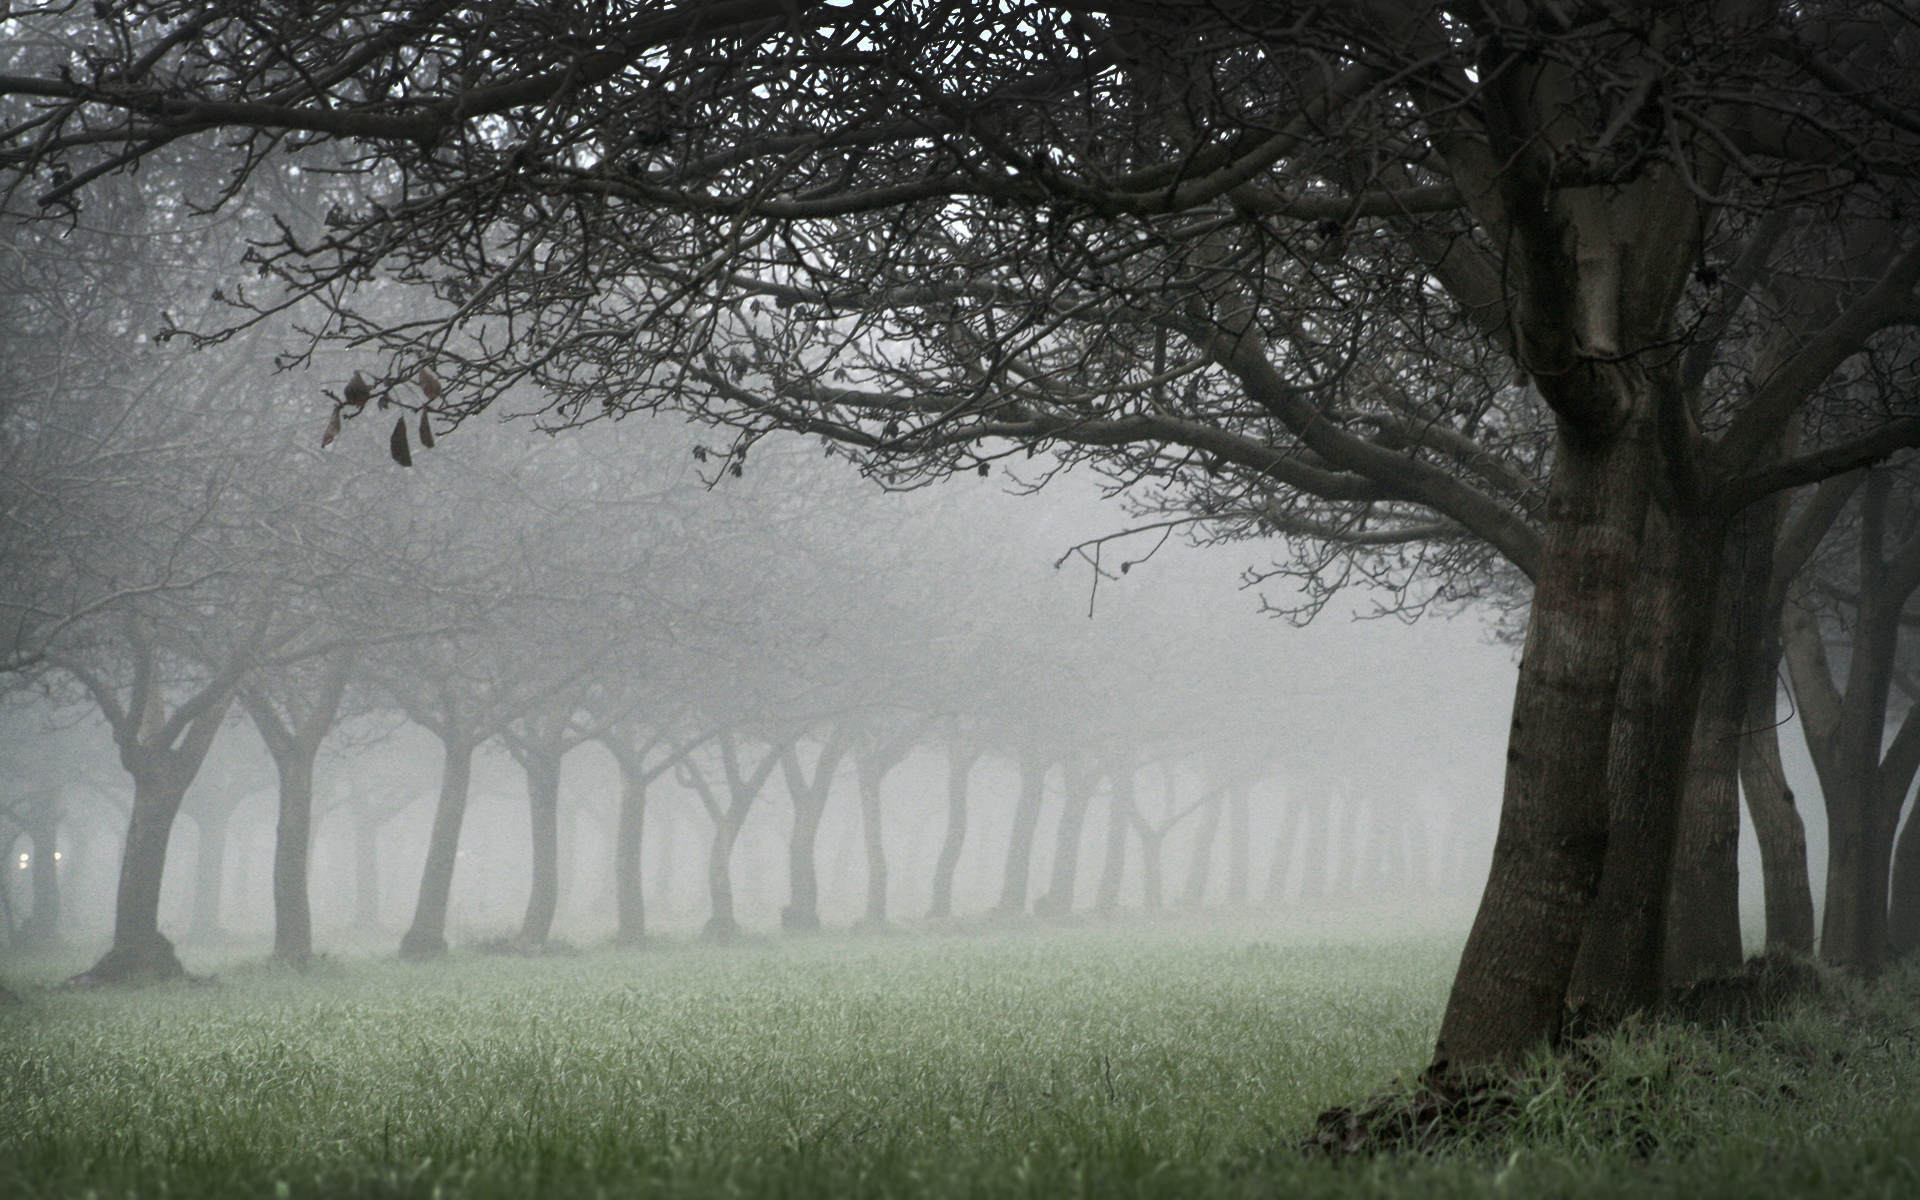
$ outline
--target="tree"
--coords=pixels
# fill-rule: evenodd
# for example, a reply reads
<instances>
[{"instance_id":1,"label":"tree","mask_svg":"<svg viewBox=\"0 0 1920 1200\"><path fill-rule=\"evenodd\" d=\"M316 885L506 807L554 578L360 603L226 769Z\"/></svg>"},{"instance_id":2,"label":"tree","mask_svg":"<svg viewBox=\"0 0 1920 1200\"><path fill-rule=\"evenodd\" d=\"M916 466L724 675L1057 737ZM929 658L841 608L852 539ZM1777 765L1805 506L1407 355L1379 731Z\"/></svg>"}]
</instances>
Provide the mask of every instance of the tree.
<instances>
[{"instance_id":1,"label":"tree","mask_svg":"<svg viewBox=\"0 0 1920 1200\"><path fill-rule=\"evenodd\" d=\"M1015 6L993 10L991 31L901 5L823 6L744 1L628 12L581 6L423 9L398 21L329 9L248 23L243 7L190 6L186 34L163 33L146 9L107 10L108 46L61 72L30 42L4 80L6 164L55 210L149 148L216 127L235 129L240 170L262 162L280 133L357 140L363 166L393 192L341 211L324 237L259 252L299 295L331 293L343 333L384 338L399 378L433 337L467 335L460 394L469 409L534 380L561 420L654 406L686 407L741 428L740 451L774 425L823 433L862 448L876 470L934 474L979 468L1024 443L1097 459L1120 480L1156 479L1202 523L1315 538L1395 587L1434 577L1439 595L1489 574L1497 551L1534 580L1498 849L1435 1051L1438 1068L1504 1061L1558 1032L1569 990L1610 1007L1658 996L1668 879L1725 522L1767 493L1872 462L1920 438L1920 419L1891 416L1855 437L1768 460L1819 384L1882 329L1916 320L1920 252L1906 223L1920 126L1905 18L1865 2L1566 10L1555 3L1446 9L1411 0L1344 6ZM1764 215L1811 213L1791 234L1809 252L1839 239L1846 295L1815 335L1750 387L1706 385L1728 321L1776 265ZM384 329L337 288L380 266L436 290L430 315ZM1630 922L1589 922L1596 902Z\"/></svg>"},{"instance_id":2,"label":"tree","mask_svg":"<svg viewBox=\"0 0 1920 1200\"><path fill-rule=\"evenodd\" d=\"M1920 512L1911 487L1896 493L1891 473L1870 472L1860 490L1851 559L1853 580L1848 663L1843 684L1837 682L1811 597L1805 591L1787 607L1784 639L1792 683L1829 818L1829 863L1821 942L1822 957L1865 974L1877 973L1889 958L1889 880L1899 819L1920 767L1920 715L1911 707L1897 724L1890 721L1889 702L1903 610L1920 585Z\"/></svg>"}]
</instances>

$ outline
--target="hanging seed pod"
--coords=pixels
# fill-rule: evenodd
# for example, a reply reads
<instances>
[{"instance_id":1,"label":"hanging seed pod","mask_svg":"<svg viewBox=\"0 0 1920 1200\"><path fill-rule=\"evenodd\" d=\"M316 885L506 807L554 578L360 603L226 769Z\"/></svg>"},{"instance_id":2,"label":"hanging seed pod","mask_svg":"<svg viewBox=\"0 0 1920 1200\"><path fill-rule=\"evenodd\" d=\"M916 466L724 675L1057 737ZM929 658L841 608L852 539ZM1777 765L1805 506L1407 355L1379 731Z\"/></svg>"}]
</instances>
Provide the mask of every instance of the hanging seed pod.
<instances>
[{"instance_id":1,"label":"hanging seed pod","mask_svg":"<svg viewBox=\"0 0 1920 1200\"><path fill-rule=\"evenodd\" d=\"M404 467L411 467L412 460L405 418L399 418L390 437L390 454L394 461Z\"/></svg>"},{"instance_id":2,"label":"hanging seed pod","mask_svg":"<svg viewBox=\"0 0 1920 1200\"><path fill-rule=\"evenodd\" d=\"M350 416L355 415L367 404L372 397L371 385L366 381L360 372L356 371L344 388L345 404L350 410L346 415Z\"/></svg>"},{"instance_id":3,"label":"hanging seed pod","mask_svg":"<svg viewBox=\"0 0 1920 1200\"><path fill-rule=\"evenodd\" d=\"M420 415L418 435L422 448L431 449L435 444L435 437L432 431L428 414L423 411Z\"/></svg>"},{"instance_id":4,"label":"hanging seed pod","mask_svg":"<svg viewBox=\"0 0 1920 1200\"><path fill-rule=\"evenodd\" d=\"M428 367L422 367L416 372L415 381L429 401L437 401L443 395L443 387L435 374Z\"/></svg>"},{"instance_id":5,"label":"hanging seed pod","mask_svg":"<svg viewBox=\"0 0 1920 1200\"><path fill-rule=\"evenodd\" d=\"M332 411L321 442L321 447L325 448L331 445L341 431L342 418L340 405L335 405Z\"/></svg>"}]
</instances>

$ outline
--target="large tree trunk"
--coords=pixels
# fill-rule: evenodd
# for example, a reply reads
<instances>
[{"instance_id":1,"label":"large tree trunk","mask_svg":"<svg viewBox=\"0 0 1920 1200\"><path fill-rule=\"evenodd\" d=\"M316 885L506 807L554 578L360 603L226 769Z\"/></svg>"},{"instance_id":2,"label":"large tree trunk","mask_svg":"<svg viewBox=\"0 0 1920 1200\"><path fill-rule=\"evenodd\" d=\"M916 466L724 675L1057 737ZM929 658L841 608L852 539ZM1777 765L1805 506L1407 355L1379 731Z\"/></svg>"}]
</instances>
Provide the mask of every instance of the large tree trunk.
<instances>
[{"instance_id":1,"label":"large tree trunk","mask_svg":"<svg viewBox=\"0 0 1920 1200\"><path fill-rule=\"evenodd\" d=\"M16 934L18 944L30 948L45 948L58 944L59 938L61 893L58 874L57 835L63 814L59 804L61 789L57 786L40 790L27 798L24 816L25 833L29 839L32 910Z\"/></svg>"},{"instance_id":2,"label":"large tree trunk","mask_svg":"<svg viewBox=\"0 0 1920 1200\"><path fill-rule=\"evenodd\" d=\"M445 933L449 898L471 778L471 762L475 747L472 742L442 737L444 757L442 784L412 924L403 936L398 950L402 959L423 960L443 955L448 949Z\"/></svg>"},{"instance_id":3,"label":"large tree trunk","mask_svg":"<svg viewBox=\"0 0 1920 1200\"><path fill-rule=\"evenodd\" d=\"M1049 889L1035 904L1035 915L1063 919L1071 915L1074 902L1079 852L1085 818L1098 777L1091 766L1077 757L1069 761L1065 769L1064 798Z\"/></svg>"},{"instance_id":4,"label":"large tree trunk","mask_svg":"<svg viewBox=\"0 0 1920 1200\"><path fill-rule=\"evenodd\" d=\"M1014 819L1000 900L996 912L1004 916L1024 915L1030 881L1032 848L1037 832L1039 815L1044 797L1044 780L1052 760L1034 749L1023 749L1020 756L1021 787Z\"/></svg>"},{"instance_id":5,"label":"large tree trunk","mask_svg":"<svg viewBox=\"0 0 1920 1200\"><path fill-rule=\"evenodd\" d=\"M550 934L559 898L559 850L558 827L559 794L563 745L545 742L527 747L522 762L528 785L532 865L529 901L517 939L523 946L536 947L544 945Z\"/></svg>"},{"instance_id":6,"label":"large tree trunk","mask_svg":"<svg viewBox=\"0 0 1920 1200\"><path fill-rule=\"evenodd\" d=\"M1605 861L1565 1000L1586 1022L1611 1022L1627 1012L1655 1009L1662 1001L1667 970L1672 869L1681 820L1707 643L1719 577L1724 529L1720 522L1674 517L1656 508L1649 512L1641 562L1631 601L1632 624L1612 721L1608 763L1609 814Z\"/></svg>"},{"instance_id":7,"label":"large tree trunk","mask_svg":"<svg viewBox=\"0 0 1920 1200\"><path fill-rule=\"evenodd\" d=\"M173 746L146 744L132 731L120 744L122 763L134 780L134 794L117 891L112 948L82 977L100 983L127 983L184 976L172 943L158 931L159 897L172 828L187 789L196 776L234 698L230 687L202 696L204 703Z\"/></svg>"},{"instance_id":8,"label":"large tree trunk","mask_svg":"<svg viewBox=\"0 0 1920 1200\"><path fill-rule=\"evenodd\" d=\"M181 977L185 973L176 956L171 942L158 931L159 895L172 828L192 773L174 766L157 765L152 768L134 771L134 796L117 889L113 948L86 974L103 982L124 982Z\"/></svg>"},{"instance_id":9,"label":"large tree trunk","mask_svg":"<svg viewBox=\"0 0 1920 1200\"><path fill-rule=\"evenodd\" d=\"M947 790L947 823L932 882L932 896L928 913L929 919L940 920L951 917L954 877L967 833L969 777L981 751L979 743L962 737L957 730L949 743L949 766Z\"/></svg>"},{"instance_id":10,"label":"large tree trunk","mask_svg":"<svg viewBox=\"0 0 1920 1200\"><path fill-rule=\"evenodd\" d=\"M1512 717L1501 819L1489 878L1451 990L1435 1052L1435 1072L1511 1061L1560 1034L1570 978L1608 846L1608 759L1623 651L1630 625L1640 546L1646 521L1653 436L1637 404L1631 424L1611 437L1560 435L1545 509L1546 531Z\"/></svg>"}]
</instances>

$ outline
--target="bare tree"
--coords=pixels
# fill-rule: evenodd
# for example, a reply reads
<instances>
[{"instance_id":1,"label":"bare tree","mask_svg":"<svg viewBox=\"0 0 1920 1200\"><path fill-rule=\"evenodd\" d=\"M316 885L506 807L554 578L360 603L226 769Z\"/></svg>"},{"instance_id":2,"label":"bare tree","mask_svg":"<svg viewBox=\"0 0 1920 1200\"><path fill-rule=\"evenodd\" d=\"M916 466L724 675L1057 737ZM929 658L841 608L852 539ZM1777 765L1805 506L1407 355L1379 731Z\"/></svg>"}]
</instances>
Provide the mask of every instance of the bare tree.
<instances>
[{"instance_id":1,"label":"bare tree","mask_svg":"<svg viewBox=\"0 0 1920 1200\"><path fill-rule=\"evenodd\" d=\"M10 191L58 215L99 178L180 138L225 128L237 172L258 168L287 137L354 139L359 164L392 189L256 256L298 296L327 296L342 336L381 339L395 380L429 357L458 360L459 405L470 410L531 379L559 422L645 407L685 407L739 427L736 455L776 425L840 438L882 473L942 475L1042 445L1097 461L1120 483L1153 482L1186 519L1223 534L1281 531L1409 597L1447 597L1512 563L1534 581L1498 851L1438 1041L1436 1067L1502 1061L1557 1033L1569 996L1607 1009L1656 999L1664 964L1666 898L1720 548L1731 515L1768 493L1870 463L1920 439L1920 419L1892 414L1848 439L1774 453L1821 383L1881 330L1919 320L1912 166L1920 145L1909 15L1863 1L1573 10L1549 3L1478 4L1001 6L990 29L901 5L817 6L745 1L630 11L584 5L304 10L250 22L246 6L186 5L166 27L144 6L37 22L0 80ZM1787 238L1846 279L1821 326L1762 375L1722 337ZM418 317L398 322L360 311L346 287L377 267L434 290ZM284 301L238 292L243 315Z\"/></svg>"}]
</instances>

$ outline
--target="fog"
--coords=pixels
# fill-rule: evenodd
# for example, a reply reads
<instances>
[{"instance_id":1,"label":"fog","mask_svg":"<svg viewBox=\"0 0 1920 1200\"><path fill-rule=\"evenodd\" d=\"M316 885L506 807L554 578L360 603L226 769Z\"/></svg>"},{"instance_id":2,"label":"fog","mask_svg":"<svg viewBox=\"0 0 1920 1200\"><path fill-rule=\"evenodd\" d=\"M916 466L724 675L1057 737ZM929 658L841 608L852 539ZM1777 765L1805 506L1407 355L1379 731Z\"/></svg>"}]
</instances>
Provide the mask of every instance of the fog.
<instances>
[{"instance_id":1,"label":"fog","mask_svg":"<svg viewBox=\"0 0 1920 1200\"><path fill-rule=\"evenodd\" d=\"M1206 757L1225 736L1261 755L1241 830L1216 822L1203 882L1194 866L1205 821L1192 811L1165 833L1159 912L1149 912L1138 835L1133 835L1111 920L1223 913L1302 932L1330 921L1460 931L1471 914L1496 827L1515 655L1490 608L1465 605L1410 621L1379 608L1393 599L1359 587L1343 590L1306 625L1260 610L1296 600L1290 580L1245 581L1249 566L1268 566L1285 543L1167 544L1122 575L1067 551L1125 526L1126 514L1084 474L1064 473L1038 492L970 475L918 493L885 493L839 463L791 448L782 484L830 492L838 514L815 551L855 564L873 530L905 531L917 576L882 580L897 595L982 595L980 572L999 572L990 595L1020 595L1030 643L1074 649L1152 638L1211 665L1200 691L1176 691L1161 675L1130 673L1106 659L1099 710L1056 712L1068 741L1097 742L1115 711L1150 729L1161 711L1177 736L1139 758L1139 811L1154 825L1191 807L1208 786ZM317 759L310 880L317 949L387 953L413 913L442 771L441 745L372 685ZM276 766L236 707L182 804L161 889L161 927L191 949L243 951L272 939ZM60 796L61 938L99 946L108 938L131 784L112 756L110 731L72 692L47 684L14 700L9 748L18 785L55 786ZM508 939L527 905L532 871L526 775L492 738L478 751L446 916L453 946ZM614 846L621 778L605 746L588 740L564 755L559 814L559 944L591 948L614 934ZM640 871L648 933L696 938L711 914L707 872L715 826L697 795L670 771L648 789ZM882 781L888 924L922 928L947 824L947 755L931 728ZM972 771L968 827L951 887L955 920L999 914L1021 780L1016 757L990 746ZM780 932L795 807L774 771L732 849L733 895L742 931ZM854 771L833 779L816 842L822 923L854 928L869 897ZM681 430L597 427L548 438L503 433L519 471L605 441L629 453L685 442ZM1114 812L1111 781L1101 781L1079 832L1079 920L1087 920ZM1046 890L1060 837L1064 779L1050 769L1029 862L1029 900ZM15 828L6 875L13 923L32 911L31 838ZM708 486L695 457L676 455L667 469L699 504L724 502L732 477ZM1748 830L1741 846L1741 895L1751 938L1761 933L1757 848ZM748 722L784 720L806 740L823 708L798 700L790 715L754 710ZM433 480L408 480L385 501L432 512ZM1800 795L1817 795L1794 729L1788 732L1789 773ZM1814 878L1824 859L1824 827L1807 809ZM827 686L804 676L786 686L795 698ZM1007 652L1005 642L976 649L988 663Z\"/></svg>"},{"instance_id":2,"label":"fog","mask_svg":"<svg viewBox=\"0 0 1920 1200\"><path fill-rule=\"evenodd\" d=\"M1070 472L1028 495L1015 479L964 478L903 495L860 481L844 463L794 452L786 466L842 507L816 551L856 563L871 529L935 538L936 553L917 546L916 577L884 581L896 595L982 595L979 571L1003 572L988 594L1022 596L1029 640L1096 648L1106 639L1154 639L1213 664L1198 693L1106 664L1097 688L1138 726L1180 730L1160 752L1141 755L1138 806L1154 822L1189 807L1207 786L1205 756L1222 735L1255 747L1264 758L1249 788L1245 837L1217 822L1198 903L1192 893L1200 813L1175 822L1163 846L1163 910L1249 911L1282 923L1357 906L1379 921L1396 912L1463 921L1483 873L1497 811L1514 654L1476 608L1410 622L1373 614L1379 596L1345 591L1305 626L1260 610L1292 601L1290 580L1245 584L1246 568L1266 565L1279 544L1167 545L1125 573L1096 574L1070 547L1126 527L1127 515L1086 476ZM439 743L370 686L362 709L330 737L317 762L310 884L317 946L386 951L413 911L443 761ZM277 794L273 762L237 705L188 793L168 849L160 925L187 945L270 936ZM74 693L48 683L15 701L8 748L19 779L60 790L62 935L96 945L109 934L130 783L114 760L109 730ZM478 752L449 904L448 935L456 945L509 935L526 905L530 878L526 775L492 741ZM621 786L613 757L590 740L567 753L561 782L558 939L592 946L614 930L612 850ZM668 774L650 788L641 859L649 931L692 937L709 917L707 868L714 825L695 794ZM933 732L884 778L882 839L888 859L887 910L895 924L921 924L946 824L946 756ZM989 747L971 776L969 826L954 876L955 917L987 914L1000 899L1019 783L1017 763ZM744 822L732 862L741 928L775 932L789 884L786 858L795 810L776 773ZM860 809L851 770L833 783L819 832L820 916L829 928L854 925L867 892ZM1031 896L1046 890L1060 832L1062 779L1050 772L1031 855ZM520 470L616 439L610 426L547 438L506 433ZM1113 811L1103 782L1081 829L1081 912L1090 904ZM9 851L9 907L16 920L32 909L29 838L18 830ZM691 454L668 469L699 503L724 501L730 477L708 489ZM1118 895L1122 913L1139 916L1146 901L1137 837ZM1058 713L1068 738L1099 739L1105 711ZM385 502L430 511L435 481L411 479ZM666 426L619 432L621 450L654 453L648 439L685 440ZM367 846L372 846L378 921L368 924ZM1230 860L1243 852L1245 877L1232 897ZM804 697L825 683L802 678L788 692ZM990 664L1012 642L977 651ZM217 859L217 916L209 898Z\"/></svg>"}]
</instances>

